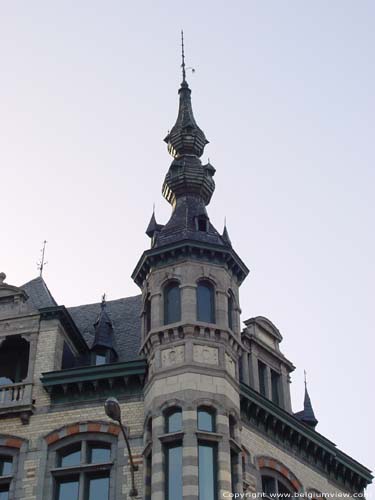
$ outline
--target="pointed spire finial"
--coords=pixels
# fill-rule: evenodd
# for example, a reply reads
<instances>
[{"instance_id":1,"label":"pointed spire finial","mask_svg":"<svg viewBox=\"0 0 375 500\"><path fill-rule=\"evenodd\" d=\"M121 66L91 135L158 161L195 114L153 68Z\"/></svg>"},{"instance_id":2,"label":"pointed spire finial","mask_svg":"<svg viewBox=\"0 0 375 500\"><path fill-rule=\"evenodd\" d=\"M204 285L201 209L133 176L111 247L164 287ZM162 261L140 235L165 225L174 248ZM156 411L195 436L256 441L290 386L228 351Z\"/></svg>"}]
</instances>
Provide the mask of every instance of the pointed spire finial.
<instances>
[{"instance_id":1,"label":"pointed spire finial","mask_svg":"<svg viewBox=\"0 0 375 500\"><path fill-rule=\"evenodd\" d=\"M184 44L184 34L182 29L181 31L181 46L182 62L181 66L182 70L183 83L186 82L186 72L185 63Z\"/></svg>"},{"instance_id":2,"label":"pointed spire finial","mask_svg":"<svg viewBox=\"0 0 375 500\"><path fill-rule=\"evenodd\" d=\"M105 306L106 302L106 293L103 293L102 297L102 301L101 303L102 307Z\"/></svg>"},{"instance_id":3,"label":"pointed spire finial","mask_svg":"<svg viewBox=\"0 0 375 500\"><path fill-rule=\"evenodd\" d=\"M307 373L305 369L304 371L304 381L305 387L307 390Z\"/></svg>"}]
</instances>

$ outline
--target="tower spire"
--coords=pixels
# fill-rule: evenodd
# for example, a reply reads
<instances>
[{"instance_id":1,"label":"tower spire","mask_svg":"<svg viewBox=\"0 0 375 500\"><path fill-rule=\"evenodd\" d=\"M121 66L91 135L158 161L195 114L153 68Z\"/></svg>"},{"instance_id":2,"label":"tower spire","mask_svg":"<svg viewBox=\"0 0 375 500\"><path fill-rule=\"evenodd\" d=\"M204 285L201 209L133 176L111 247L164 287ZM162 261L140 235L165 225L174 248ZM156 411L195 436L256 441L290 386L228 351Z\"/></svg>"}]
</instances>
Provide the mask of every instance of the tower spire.
<instances>
[{"instance_id":1,"label":"tower spire","mask_svg":"<svg viewBox=\"0 0 375 500\"><path fill-rule=\"evenodd\" d=\"M182 70L182 75L183 79L182 82L185 83L186 83L186 72L185 63L184 44L184 34L182 29L181 32L181 48L182 62L181 66Z\"/></svg>"},{"instance_id":2,"label":"tower spire","mask_svg":"<svg viewBox=\"0 0 375 500\"><path fill-rule=\"evenodd\" d=\"M307 377L306 370L304 370L304 383L305 387L304 402L304 409L301 411L294 414L297 418L310 427L315 428L318 423L318 421L315 416L310 398L307 387Z\"/></svg>"}]
</instances>

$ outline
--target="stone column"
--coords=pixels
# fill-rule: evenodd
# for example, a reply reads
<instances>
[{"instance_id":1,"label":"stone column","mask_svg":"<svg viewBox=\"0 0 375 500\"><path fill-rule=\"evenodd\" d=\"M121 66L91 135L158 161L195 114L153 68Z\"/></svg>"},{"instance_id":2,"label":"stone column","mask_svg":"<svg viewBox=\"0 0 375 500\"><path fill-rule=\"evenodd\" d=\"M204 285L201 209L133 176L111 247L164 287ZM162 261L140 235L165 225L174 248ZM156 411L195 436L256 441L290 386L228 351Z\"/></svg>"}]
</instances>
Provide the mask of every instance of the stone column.
<instances>
[{"instance_id":1,"label":"stone column","mask_svg":"<svg viewBox=\"0 0 375 500\"><path fill-rule=\"evenodd\" d=\"M281 365L281 380L280 382L281 402L284 409L289 412L292 413L291 401L290 392L290 377L284 365Z\"/></svg>"},{"instance_id":2,"label":"stone column","mask_svg":"<svg viewBox=\"0 0 375 500\"><path fill-rule=\"evenodd\" d=\"M242 380L245 384L250 385L249 368L249 353L248 355L247 351L243 351L241 359L242 367Z\"/></svg>"},{"instance_id":3,"label":"stone column","mask_svg":"<svg viewBox=\"0 0 375 500\"><path fill-rule=\"evenodd\" d=\"M164 434L164 420L162 416L154 417L153 424L152 455L152 465L151 484L152 500L165 500L165 481L164 466L163 447L158 435Z\"/></svg>"},{"instance_id":4,"label":"stone column","mask_svg":"<svg viewBox=\"0 0 375 500\"><path fill-rule=\"evenodd\" d=\"M254 389L258 391L259 391L259 379L258 364L258 360L256 355L254 351L252 351L249 356L249 376L250 386Z\"/></svg>"},{"instance_id":5,"label":"stone column","mask_svg":"<svg viewBox=\"0 0 375 500\"><path fill-rule=\"evenodd\" d=\"M181 293L181 320L186 323L191 323L196 321L197 310L196 295L196 288L197 288L195 284L185 284L180 287Z\"/></svg>"},{"instance_id":6,"label":"stone column","mask_svg":"<svg viewBox=\"0 0 375 500\"><path fill-rule=\"evenodd\" d=\"M157 293L152 294L150 298L151 302L151 329L160 328L163 324L163 316L164 316L162 296L161 292L157 292Z\"/></svg>"},{"instance_id":7,"label":"stone column","mask_svg":"<svg viewBox=\"0 0 375 500\"><path fill-rule=\"evenodd\" d=\"M216 293L216 305L215 303L216 309L216 323L219 327L224 329L228 328L228 300L227 293L222 290L217 290Z\"/></svg>"}]
</instances>

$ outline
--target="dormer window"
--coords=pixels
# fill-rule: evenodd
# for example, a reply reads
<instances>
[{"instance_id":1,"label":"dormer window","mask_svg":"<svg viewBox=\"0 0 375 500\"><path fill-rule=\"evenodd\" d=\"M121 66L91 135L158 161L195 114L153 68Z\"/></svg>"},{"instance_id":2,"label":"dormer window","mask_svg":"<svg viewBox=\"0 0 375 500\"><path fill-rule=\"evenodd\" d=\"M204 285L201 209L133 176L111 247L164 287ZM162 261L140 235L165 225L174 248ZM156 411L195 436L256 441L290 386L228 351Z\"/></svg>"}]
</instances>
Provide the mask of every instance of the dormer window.
<instances>
[{"instance_id":1,"label":"dormer window","mask_svg":"<svg viewBox=\"0 0 375 500\"><path fill-rule=\"evenodd\" d=\"M258 360L258 366L259 386L259 391L263 396L267 397L267 369L266 365L262 362Z\"/></svg>"},{"instance_id":2,"label":"dormer window","mask_svg":"<svg viewBox=\"0 0 375 500\"><path fill-rule=\"evenodd\" d=\"M195 219L196 230L202 232L207 232L208 230L208 226L209 222L208 217L204 214L197 216Z\"/></svg>"}]
</instances>

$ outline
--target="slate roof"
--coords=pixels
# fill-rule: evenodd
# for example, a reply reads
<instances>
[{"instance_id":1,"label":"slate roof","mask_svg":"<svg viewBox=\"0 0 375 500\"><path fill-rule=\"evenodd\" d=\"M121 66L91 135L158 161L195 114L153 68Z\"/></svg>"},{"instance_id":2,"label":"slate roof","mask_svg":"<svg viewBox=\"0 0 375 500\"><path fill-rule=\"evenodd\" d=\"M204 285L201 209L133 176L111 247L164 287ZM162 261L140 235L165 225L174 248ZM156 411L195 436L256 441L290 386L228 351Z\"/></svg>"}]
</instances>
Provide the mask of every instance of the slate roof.
<instances>
[{"instance_id":1,"label":"slate roof","mask_svg":"<svg viewBox=\"0 0 375 500\"><path fill-rule=\"evenodd\" d=\"M128 361L140 359L138 352L140 348L141 334L141 320L140 316L142 308L142 298L140 294L136 296L123 298L106 302L106 311L112 323L118 361ZM98 318L101 311L101 302L83 305L67 308L67 309L80 332L90 348L94 342L95 330L94 325ZM48 307L53 307L58 305L41 276L32 280L20 287L25 290L35 308L40 309Z\"/></svg>"},{"instance_id":2,"label":"slate roof","mask_svg":"<svg viewBox=\"0 0 375 500\"><path fill-rule=\"evenodd\" d=\"M159 247L187 239L199 241L203 243L213 244L228 247L229 245L208 220L208 231L200 231L196 229L196 224L195 220L197 217L204 216L208 218L204 202L195 196L189 195L178 197L170 219L157 235L155 246Z\"/></svg>"},{"instance_id":3,"label":"slate roof","mask_svg":"<svg viewBox=\"0 0 375 500\"><path fill-rule=\"evenodd\" d=\"M57 306L58 305L48 288L42 277L38 277L30 281L20 287L26 292L29 297L29 299L35 308L38 309L49 307Z\"/></svg>"}]
</instances>

